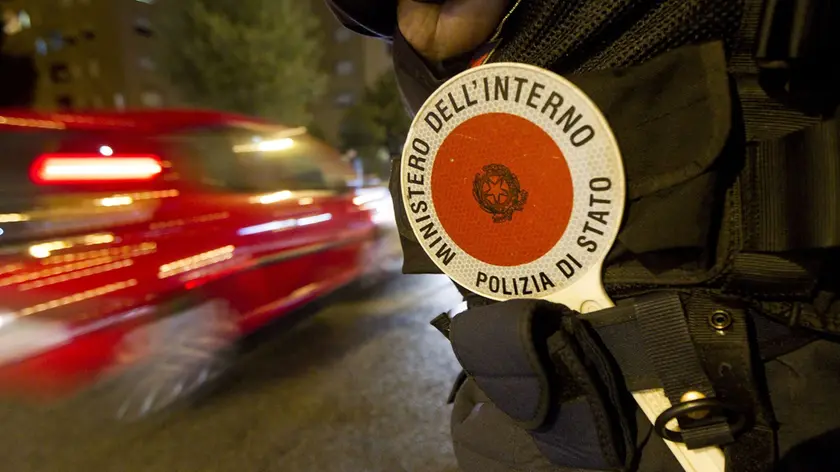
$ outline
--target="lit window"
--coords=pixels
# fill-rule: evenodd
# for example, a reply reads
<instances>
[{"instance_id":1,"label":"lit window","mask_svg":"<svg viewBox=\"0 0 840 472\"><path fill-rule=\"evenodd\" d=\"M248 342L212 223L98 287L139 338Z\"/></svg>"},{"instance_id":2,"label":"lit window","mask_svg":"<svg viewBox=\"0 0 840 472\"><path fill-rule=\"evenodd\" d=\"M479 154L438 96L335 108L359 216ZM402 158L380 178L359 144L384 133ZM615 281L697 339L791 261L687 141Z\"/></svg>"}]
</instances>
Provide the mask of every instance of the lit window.
<instances>
[{"instance_id":1,"label":"lit window","mask_svg":"<svg viewBox=\"0 0 840 472\"><path fill-rule=\"evenodd\" d=\"M144 106L152 108L157 108L163 106L163 98L159 93L155 92L145 92L141 94L141 101Z\"/></svg>"},{"instance_id":2,"label":"lit window","mask_svg":"<svg viewBox=\"0 0 840 472\"><path fill-rule=\"evenodd\" d=\"M95 78L99 77L100 72L100 68L98 60L94 59L91 59L88 64L88 72L91 77Z\"/></svg>"},{"instance_id":3,"label":"lit window","mask_svg":"<svg viewBox=\"0 0 840 472\"><path fill-rule=\"evenodd\" d=\"M35 46L36 52L40 55L46 55L48 51L48 49L47 42L42 38L38 38L35 42Z\"/></svg>"},{"instance_id":4,"label":"lit window","mask_svg":"<svg viewBox=\"0 0 840 472\"><path fill-rule=\"evenodd\" d=\"M346 61L339 61L336 65L335 70L337 75L348 75L352 73L354 69L354 65L353 62L344 60Z\"/></svg>"},{"instance_id":5,"label":"lit window","mask_svg":"<svg viewBox=\"0 0 840 472\"><path fill-rule=\"evenodd\" d=\"M10 10L3 11L2 19L3 27L2 29L4 34L10 36L21 32L23 29L31 27L31 20L28 14L25 12L16 13Z\"/></svg>"},{"instance_id":6,"label":"lit window","mask_svg":"<svg viewBox=\"0 0 840 472\"><path fill-rule=\"evenodd\" d=\"M31 18L29 14L25 11L21 11L18 15L18 19L22 29L31 28Z\"/></svg>"},{"instance_id":7,"label":"lit window","mask_svg":"<svg viewBox=\"0 0 840 472\"><path fill-rule=\"evenodd\" d=\"M341 28L336 29L334 34L334 38L336 42L342 43L348 41L352 36L352 32L348 29L343 27L339 27Z\"/></svg>"},{"instance_id":8,"label":"lit window","mask_svg":"<svg viewBox=\"0 0 840 472\"><path fill-rule=\"evenodd\" d=\"M125 109L125 98L123 94L118 93L114 95L114 100L115 108L119 110L121 110Z\"/></svg>"},{"instance_id":9,"label":"lit window","mask_svg":"<svg viewBox=\"0 0 840 472\"><path fill-rule=\"evenodd\" d=\"M350 106L354 104L355 100L355 96L351 93L344 93L337 96L335 100L336 104L340 106Z\"/></svg>"}]
</instances>

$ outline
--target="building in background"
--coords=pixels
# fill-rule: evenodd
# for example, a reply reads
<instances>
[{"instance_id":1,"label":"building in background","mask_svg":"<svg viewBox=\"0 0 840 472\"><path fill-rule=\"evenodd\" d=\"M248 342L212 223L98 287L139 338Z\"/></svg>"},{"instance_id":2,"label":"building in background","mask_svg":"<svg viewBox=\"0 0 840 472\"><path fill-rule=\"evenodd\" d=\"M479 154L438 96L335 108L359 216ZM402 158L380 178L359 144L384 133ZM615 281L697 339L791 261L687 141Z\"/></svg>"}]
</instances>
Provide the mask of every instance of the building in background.
<instances>
[{"instance_id":1,"label":"building in background","mask_svg":"<svg viewBox=\"0 0 840 472\"><path fill-rule=\"evenodd\" d=\"M156 42L153 20L156 0L0 0L0 9L3 13L5 38L4 50L14 55L28 55L34 58L39 78L36 90L34 107L41 109L114 109L159 107L171 102L171 94L158 73L153 59Z\"/></svg>"},{"instance_id":2,"label":"building in background","mask_svg":"<svg viewBox=\"0 0 840 472\"><path fill-rule=\"evenodd\" d=\"M326 93L313 110L318 129L323 132L325 139L335 145L339 145L338 138L342 118L347 109L361 98L366 88L374 83L381 75L390 71L392 67L389 45L381 41L370 39L347 30L338 22L323 0L311 0L312 7L319 17L324 35L323 41L324 47L323 67L329 74L330 78Z\"/></svg>"},{"instance_id":3,"label":"building in background","mask_svg":"<svg viewBox=\"0 0 840 472\"><path fill-rule=\"evenodd\" d=\"M4 50L13 55L33 57L39 78L35 92L34 107L45 110L66 109L107 109L144 108L177 105L176 98L157 69L154 59L157 45L154 17L159 3L166 0L0 0L0 4L6 36ZM323 67L330 77L326 94L314 107L315 127L331 143L337 145L341 122L346 110L361 98L366 88L392 69L388 44L355 34L342 27L322 0L309 0L320 20L324 46Z\"/></svg>"}]
</instances>

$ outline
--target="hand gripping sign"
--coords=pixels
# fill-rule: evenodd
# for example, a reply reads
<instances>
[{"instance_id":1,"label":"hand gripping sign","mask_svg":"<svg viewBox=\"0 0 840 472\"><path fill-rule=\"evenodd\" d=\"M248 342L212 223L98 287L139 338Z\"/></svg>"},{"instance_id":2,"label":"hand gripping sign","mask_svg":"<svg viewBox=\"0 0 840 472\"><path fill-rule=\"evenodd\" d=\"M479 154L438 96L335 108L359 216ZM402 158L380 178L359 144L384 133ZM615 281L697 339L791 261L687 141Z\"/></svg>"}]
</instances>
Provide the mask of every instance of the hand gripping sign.
<instances>
[{"instance_id":1,"label":"hand gripping sign","mask_svg":"<svg viewBox=\"0 0 840 472\"><path fill-rule=\"evenodd\" d=\"M432 94L415 117L405 145L401 168L401 191L410 224L418 240L431 260L457 283L482 296L496 300L523 298L544 299L586 313L613 306L602 285L602 264L617 236L625 203L625 181L621 155L615 137L599 109L582 91L560 76L532 65L497 63L474 68L457 75ZM689 451L683 444L666 442L687 471L724 471L723 454L716 448ZM634 398L652 421L670 405L662 390L634 392Z\"/></svg>"}]
</instances>

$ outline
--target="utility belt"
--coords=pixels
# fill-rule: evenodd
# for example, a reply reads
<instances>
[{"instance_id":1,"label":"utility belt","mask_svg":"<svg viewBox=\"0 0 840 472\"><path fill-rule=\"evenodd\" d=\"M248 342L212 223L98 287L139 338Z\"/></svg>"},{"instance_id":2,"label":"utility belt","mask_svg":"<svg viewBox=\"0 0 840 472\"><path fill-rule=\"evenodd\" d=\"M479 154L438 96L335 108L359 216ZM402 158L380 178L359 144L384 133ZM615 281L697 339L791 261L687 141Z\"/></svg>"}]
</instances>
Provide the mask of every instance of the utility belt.
<instances>
[{"instance_id":1,"label":"utility belt","mask_svg":"<svg viewBox=\"0 0 840 472\"><path fill-rule=\"evenodd\" d=\"M695 292L690 294L663 291L621 301L617 307L584 315L541 301L516 300L470 309L454 317L450 325L440 316L435 323L449 338L465 373L461 380L470 379L488 399L484 409L497 409L496 415L484 411L483 427L495 432L491 441L458 431L462 421L452 423L458 453L488 454L487 448L501 450L512 447L507 441L512 435L499 434L499 428L526 431L533 441L497 460L512 470L635 470L639 438L633 398L628 393L663 389L672 405L656 419L652 429L662 439L684 443L690 449L718 446L725 449L728 471L771 471L776 461L775 421L762 378L762 362L811 342L815 335L805 332L794 334L768 326L757 327L748 305L736 299ZM539 467L541 457L561 469Z\"/></svg>"}]
</instances>

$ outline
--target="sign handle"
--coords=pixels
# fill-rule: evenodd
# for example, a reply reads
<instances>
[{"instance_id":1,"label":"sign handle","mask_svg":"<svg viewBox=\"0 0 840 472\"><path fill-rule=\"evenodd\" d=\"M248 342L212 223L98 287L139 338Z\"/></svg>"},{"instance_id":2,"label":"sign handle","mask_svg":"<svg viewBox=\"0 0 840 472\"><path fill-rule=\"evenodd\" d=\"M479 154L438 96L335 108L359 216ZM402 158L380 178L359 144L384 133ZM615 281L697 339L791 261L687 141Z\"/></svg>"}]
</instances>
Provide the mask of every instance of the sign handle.
<instances>
[{"instance_id":1,"label":"sign handle","mask_svg":"<svg viewBox=\"0 0 840 472\"><path fill-rule=\"evenodd\" d=\"M682 443L677 443L662 439L686 472L725 472L725 457L722 450L717 447L712 447L690 450ZM644 413L653 424L661 413L672 406L665 394L663 389L651 389L653 390L638 391L632 393L635 400ZM673 430L678 428L671 426Z\"/></svg>"},{"instance_id":2,"label":"sign handle","mask_svg":"<svg viewBox=\"0 0 840 472\"><path fill-rule=\"evenodd\" d=\"M545 299L551 302L564 305L583 314L601 310L615 306L605 291L601 280L602 266L602 261L589 269L578 281L567 288L549 296Z\"/></svg>"},{"instance_id":3,"label":"sign handle","mask_svg":"<svg viewBox=\"0 0 840 472\"><path fill-rule=\"evenodd\" d=\"M571 287L575 291L562 291L550 297L549 301L563 304L584 314L615 306L613 302L606 293L601 282L601 267L598 266L589 271L580 281ZM686 472L725 472L725 457L722 450L717 447L712 447L690 450L682 443L677 443L662 439ZM651 423L655 423L660 414L672 406L662 388L632 392L634 399ZM670 425L671 429L678 429L678 426Z\"/></svg>"}]
</instances>

